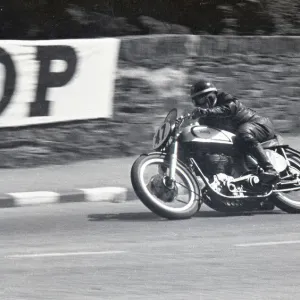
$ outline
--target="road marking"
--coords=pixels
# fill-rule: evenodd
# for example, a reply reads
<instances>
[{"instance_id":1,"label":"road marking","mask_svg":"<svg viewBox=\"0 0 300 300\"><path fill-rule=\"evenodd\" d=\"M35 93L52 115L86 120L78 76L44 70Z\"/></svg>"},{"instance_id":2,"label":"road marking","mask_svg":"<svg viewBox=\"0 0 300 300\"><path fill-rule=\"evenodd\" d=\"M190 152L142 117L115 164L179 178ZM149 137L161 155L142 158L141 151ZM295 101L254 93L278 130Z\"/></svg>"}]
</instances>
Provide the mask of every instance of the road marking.
<instances>
[{"instance_id":1,"label":"road marking","mask_svg":"<svg viewBox=\"0 0 300 300\"><path fill-rule=\"evenodd\" d=\"M293 241L292 241L270 242L253 243L237 244L234 246L241 247L247 247L264 246L280 245L287 244L299 244L300 242L300 240L295 240Z\"/></svg>"},{"instance_id":2,"label":"road marking","mask_svg":"<svg viewBox=\"0 0 300 300\"><path fill-rule=\"evenodd\" d=\"M28 254L23 254L11 255L5 257L7 258L30 258L49 257L54 257L67 256L94 255L116 254L124 253L127 251L102 251L100 252L75 252L57 253L46 253Z\"/></svg>"}]
</instances>

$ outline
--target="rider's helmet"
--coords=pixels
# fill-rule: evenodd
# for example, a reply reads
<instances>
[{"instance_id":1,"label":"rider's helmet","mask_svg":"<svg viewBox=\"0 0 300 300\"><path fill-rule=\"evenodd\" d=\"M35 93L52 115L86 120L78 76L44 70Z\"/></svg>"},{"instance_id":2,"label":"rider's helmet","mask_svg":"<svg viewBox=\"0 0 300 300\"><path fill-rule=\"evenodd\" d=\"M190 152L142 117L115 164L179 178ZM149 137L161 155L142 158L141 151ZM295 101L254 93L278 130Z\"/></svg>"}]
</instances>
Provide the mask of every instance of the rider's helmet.
<instances>
[{"instance_id":1,"label":"rider's helmet","mask_svg":"<svg viewBox=\"0 0 300 300\"><path fill-rule=\"evenodd\" d=\"M190 93L191 98L194 105L198 107L206 108L210 108L215 106L217 101L217 91L218 91L214 84L204 79L201 79L192 85Z\"/></svg>"}]
</instances>

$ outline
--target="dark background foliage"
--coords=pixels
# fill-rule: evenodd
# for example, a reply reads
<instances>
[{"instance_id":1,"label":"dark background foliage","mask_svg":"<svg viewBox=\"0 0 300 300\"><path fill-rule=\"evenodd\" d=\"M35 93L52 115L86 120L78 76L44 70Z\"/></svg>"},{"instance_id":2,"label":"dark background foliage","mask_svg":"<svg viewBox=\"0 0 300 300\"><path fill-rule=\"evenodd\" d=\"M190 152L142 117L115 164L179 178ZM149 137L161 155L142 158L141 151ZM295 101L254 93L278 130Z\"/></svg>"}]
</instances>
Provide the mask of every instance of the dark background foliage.
<instances>
[{"instance_id":1,"label":"dark background foliage","mask_svg":"<svg viewBox=\"0 0 300 300\"><path fill-rule=\"evenodd\" d=\"M179 0L65 0L10 0L5 4L0 5L0 14L1 20L0 39L43 39L97 37L147 34L183 33L206 34L271 35L300 35L300 0Z\"/></svg>"}]
</instances>

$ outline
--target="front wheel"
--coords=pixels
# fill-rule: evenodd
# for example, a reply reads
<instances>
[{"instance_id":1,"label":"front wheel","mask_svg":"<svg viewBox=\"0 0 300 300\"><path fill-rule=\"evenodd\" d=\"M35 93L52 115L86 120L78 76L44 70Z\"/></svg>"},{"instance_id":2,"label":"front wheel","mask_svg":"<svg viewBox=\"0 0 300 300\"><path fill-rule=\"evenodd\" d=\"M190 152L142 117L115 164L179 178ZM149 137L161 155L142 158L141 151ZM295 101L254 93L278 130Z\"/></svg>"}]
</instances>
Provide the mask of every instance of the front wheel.
<instances>
[{"instance_id":1,"label":"front wheel","mask_svg":"<svg viewBox=\"0 0 300 300\"><path fill-rule=\"evenodd\" d=\"M200 208L201 204L199 200L200 196L200 192L198 184L194 177L183 163L177 161L176 173L175 177L176 183L174 187L170 189L166 187L165 183L166 175L168 174L169 164L165 154L157 154L141 155L134 163L131 169L131 181L135 192L146 207L156 214L164 218L171 219L186 219L192 217ZM152 168L155 172L154 175L147 178L147 170Z\"/></svg>"}]
</instances>

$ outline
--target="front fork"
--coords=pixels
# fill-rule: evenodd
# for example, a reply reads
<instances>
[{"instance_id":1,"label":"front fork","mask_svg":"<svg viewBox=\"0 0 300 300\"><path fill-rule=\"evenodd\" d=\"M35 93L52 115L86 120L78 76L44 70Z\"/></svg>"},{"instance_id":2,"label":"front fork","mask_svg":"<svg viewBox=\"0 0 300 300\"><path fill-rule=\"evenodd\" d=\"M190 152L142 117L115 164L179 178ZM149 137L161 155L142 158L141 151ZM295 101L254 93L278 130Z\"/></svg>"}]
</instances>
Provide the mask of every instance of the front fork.
<instances>
[{"instance_id":1,"label":"front fork","mask_svg":"<svg viewBox=\"0 0 300 300\"><path fill-rule=\"evenodd\" d=\"M169 169L169 173L165 183L168 188L173 188L175 185L175 179L177 163L178 153L178 142L175 138L170 147L169 154L170 154L169 161L169 165L170 165Z\"/></svg>"}]
</instances>

